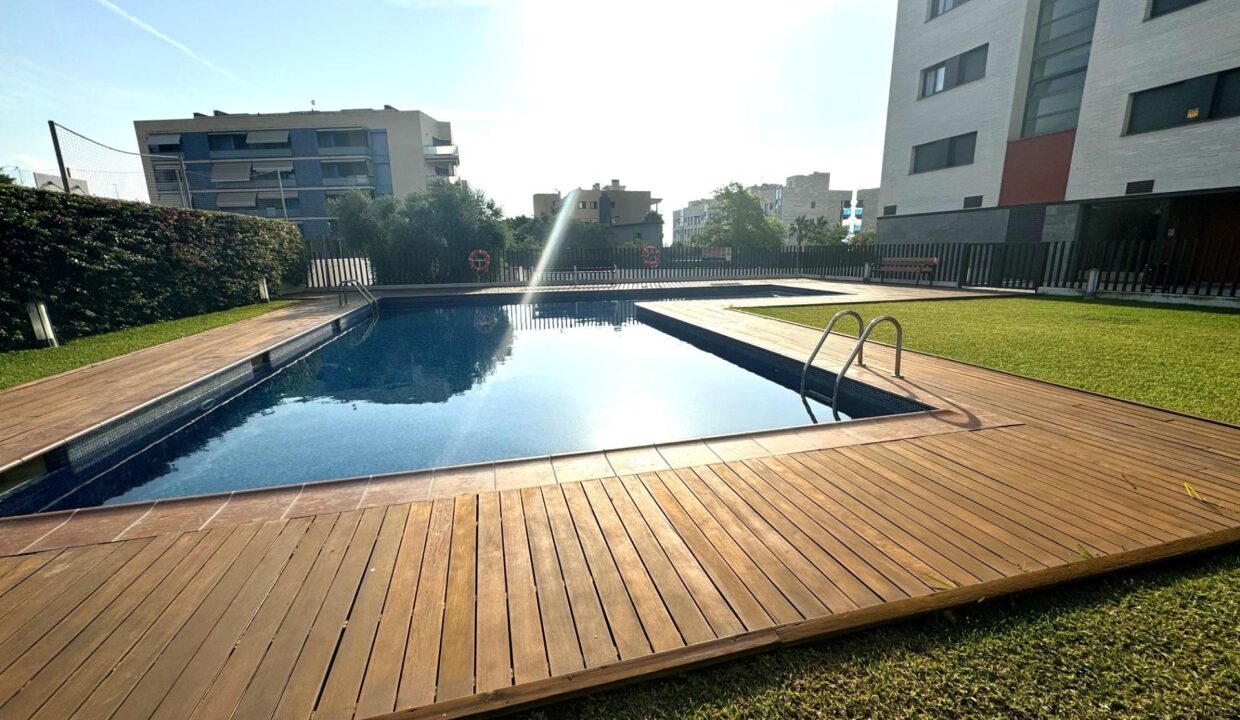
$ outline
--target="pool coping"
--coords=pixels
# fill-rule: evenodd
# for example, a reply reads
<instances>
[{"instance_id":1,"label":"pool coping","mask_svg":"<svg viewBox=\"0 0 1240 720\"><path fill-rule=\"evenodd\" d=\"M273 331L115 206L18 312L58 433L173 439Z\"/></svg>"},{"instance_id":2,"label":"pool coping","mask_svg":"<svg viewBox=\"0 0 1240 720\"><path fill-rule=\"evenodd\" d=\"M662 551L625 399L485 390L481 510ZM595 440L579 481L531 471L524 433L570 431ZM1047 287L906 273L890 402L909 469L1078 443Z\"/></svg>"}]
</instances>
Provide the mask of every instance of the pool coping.
<instances>
[{"instance_id":1,"label":"pool coping","mask_svg":"<svg viewBox=\"0 0 1240 720\"><path fill-rule=\"evenodd\" d=\"M978 415L967 408L937 408L826 424L810 424L612 448L604 448L324 480L110 505L0 517L0 555L18 554L233 524L287 518L502 489L533 486L733 460L831 448L1018 424L1016 420ZM76 434L76 438L140 412L147 407L335 324L332 339L341 335L340 320L367 309L364 305L342 311L324 322L271 345L245 359L230 364ZM709 334L722 344L759 350L757 346L694 325L694 331ZM848 297L852 293L838 292L834 295L798 296L775 300L806 300ZM685 462L672 461L662 453L683 450ZM927 405L927 399L876 388ZM248 500L252 508L228 508L236 500ZM573 288L556 292L596 292L600 289ZM501 473L526 480L508 479L496 482ZM434 296L449 300L459 293ZM854 376L849 380L873 387ZM729 299L707 299L702 302L722 302ZM768 301L773 298L754 298L745 300ZM441 490L436 486L437 479L446 486ZM746 284L772 284L766 280ZM858 368L862 377L870 371ZM878 431L863 430L878 425Z\"/></svg>"}]
</instances>

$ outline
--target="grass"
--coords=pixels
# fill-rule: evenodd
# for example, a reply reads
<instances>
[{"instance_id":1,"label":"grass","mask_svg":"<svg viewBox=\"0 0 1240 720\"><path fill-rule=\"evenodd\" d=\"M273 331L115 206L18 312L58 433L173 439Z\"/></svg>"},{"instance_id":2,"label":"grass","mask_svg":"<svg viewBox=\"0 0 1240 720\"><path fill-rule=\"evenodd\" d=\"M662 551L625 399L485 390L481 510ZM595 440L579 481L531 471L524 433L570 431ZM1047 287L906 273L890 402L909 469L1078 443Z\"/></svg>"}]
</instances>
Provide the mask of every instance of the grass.
<instances>
[{"instance_id":1,"label":"grass","mask_svg":"<svg viewBox=\"0 0 1240 720\"><path fill-rule=\"evenodd\" d=\"M0 354L0 390L77 368L251 318L291 305L296 301L274 301L142 326L78 339L56 348L13 351Z\"/></svg>"},{"instance_id":2,"label":"grass","mask_svg":"<svg viewBox=\"0 0 1240 720\"><path fill-rule=\"evenodd\" d=\"M1002 598L813 645L784 650L597 695L529 713L533 720L691 718L697 720L809 718L1227 718L1240 716L1240 550L1233 546L1210 554L1020 596ZM1032 298L854 305L867 320L888 312L904 322L907 347L994 368L1240 424L1240 314L1159 306ZM753 312L820 327L842 306L761 308ZM879 339L894 339L888 329Z\"/></svg>"},{"instance_id":3,"label":"grass","mask_svg":"<svg viewBox=\"0 0 1240 720\"><path fill-rule=\"evenodd\" d=\"M1240 551L1233 549L1062 588L995 600L929 618L901 623L832 641L769 653L528 713L539 720L616 720L670 718L712 720L812 718L1235 718L1240 704Z\"/></svg>"},{"instance_id":4,"label":"grass","mask_svg":"<svg viewBox=\"0 0 1240 720\"><path fill-rule=\"evenodd\" d=\"M757 308L751 312L822 328L836 311L852 306L868 321L881 314L895 315L905 327L905 347L1052 382L1240 425L1240 313L1233 311L1049 298L1005 298L997 299L882 303L875 304ZM872 336L887 343L895 340L891 326L883 326ZM845 333L853 329L841 321Z\"/></svg>"}]
</instances>

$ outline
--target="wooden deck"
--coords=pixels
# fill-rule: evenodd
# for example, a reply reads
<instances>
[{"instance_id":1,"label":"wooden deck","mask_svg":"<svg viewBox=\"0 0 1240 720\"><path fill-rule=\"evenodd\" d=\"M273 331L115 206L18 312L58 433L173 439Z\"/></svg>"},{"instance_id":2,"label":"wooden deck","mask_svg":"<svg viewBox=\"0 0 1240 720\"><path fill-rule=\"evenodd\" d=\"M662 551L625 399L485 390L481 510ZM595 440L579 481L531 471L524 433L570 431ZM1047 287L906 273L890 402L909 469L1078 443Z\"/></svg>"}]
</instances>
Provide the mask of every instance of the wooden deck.
<instances>
[{"instance_id":1,"label":"wooden deck","mask_svg":"<svg viewBox=\"0 0 1240 720\"><path fill-rule=\"evenodd\" d=\"M700 464L522 487L190 531L0 557L0 718L280 718L455 717L502 710L847 631L1009 592L1030 589L1240 540L1240 430L909 352L903 382L860 368L857 378L971 417L987 413L1012 419L997 427L968 421L918 438L873 440L863 432L838 433L838 447L822 448L812 430L765 447L744 439L714 445ZM721 301L651 305L667 316L795 357L804 357L817 337L811 329L729 311ZM820 365L839 365L849 342L828 342ZM889 367L891 351L878 345L866 353L871 369Z\"/></svg>"}]
</instances>

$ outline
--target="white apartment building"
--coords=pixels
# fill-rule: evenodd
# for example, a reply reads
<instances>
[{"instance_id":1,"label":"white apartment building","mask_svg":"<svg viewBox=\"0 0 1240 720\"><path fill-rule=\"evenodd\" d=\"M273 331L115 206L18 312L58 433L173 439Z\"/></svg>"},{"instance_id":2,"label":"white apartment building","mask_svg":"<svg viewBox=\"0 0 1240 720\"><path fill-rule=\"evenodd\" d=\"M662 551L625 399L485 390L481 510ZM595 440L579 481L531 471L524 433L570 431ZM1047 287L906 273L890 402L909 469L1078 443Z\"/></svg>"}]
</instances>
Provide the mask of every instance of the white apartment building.
<instances>
[{"instance_id":1,"label":"white apartment building","mask_svg":"<svg viewBox=\"0 0 1240 720\"><path fill-rule=\"evenodd\" d=\"M814 172L807 175L788 176L784 184L768 183L750 186L746 189L755 194L759 199L765 212L787 224L804 215L811 220L828 216L838 223L849 216L843 213L851 208L853 190L830 190L830 173ZM673 212L673 243L690 242L709 219L711 199L692 200L685 208Z\"/></svg>"},{"instance_id":2,"label":"white apartment building","mask_svg":"<svg viewBox=\"0 0 1240 720\"><path fill-rule=\"evenodd\" d=\"M1193 233L1212 242L1237 242L1240 223L1240 3L1233 0L899 0L883 167L878 242L1068 240L1102 242L1121 237L1143 240Z\"/></svg>"}]
</instances>

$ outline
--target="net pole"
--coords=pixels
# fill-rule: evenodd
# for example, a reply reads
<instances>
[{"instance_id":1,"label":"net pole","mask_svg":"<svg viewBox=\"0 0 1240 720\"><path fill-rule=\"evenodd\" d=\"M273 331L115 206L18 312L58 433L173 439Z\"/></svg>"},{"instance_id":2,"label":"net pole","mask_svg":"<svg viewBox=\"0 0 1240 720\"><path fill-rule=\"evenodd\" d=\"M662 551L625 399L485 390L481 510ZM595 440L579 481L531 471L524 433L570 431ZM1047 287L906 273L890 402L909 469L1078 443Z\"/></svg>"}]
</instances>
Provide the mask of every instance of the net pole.
<instances>
[{"instance_id":1,"label":"net pole","mask_svg":"<svg viewBox=\"0 0 1240 720\"><path fill-rule=\"evenodd\" d=\"M181 174L180 179L183 207L193 209L192 196L190 192L188 176L187 170L183 155L178 156Z\"/></svg>"},{"instance_id":2,"label":"net pole","mask_svg":"<svg viewBox=\"0 0 1240 720\"><path fill-rule=\"evenodd\" d=\"M69 182L69 176L63 158L59 140L56 128L56 124L53 120L49 120L48 123L55 154L59 169L62 181L62 188L65 193L72 194Z\"/></svg>"}]
</instances>

